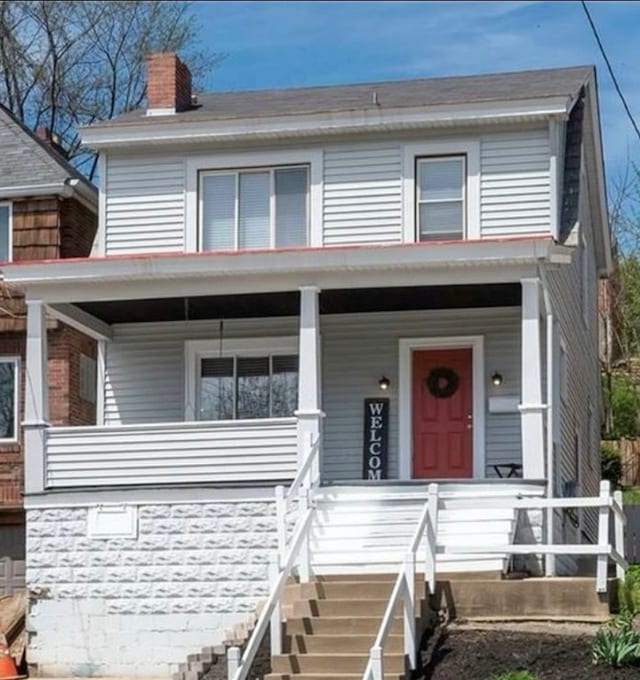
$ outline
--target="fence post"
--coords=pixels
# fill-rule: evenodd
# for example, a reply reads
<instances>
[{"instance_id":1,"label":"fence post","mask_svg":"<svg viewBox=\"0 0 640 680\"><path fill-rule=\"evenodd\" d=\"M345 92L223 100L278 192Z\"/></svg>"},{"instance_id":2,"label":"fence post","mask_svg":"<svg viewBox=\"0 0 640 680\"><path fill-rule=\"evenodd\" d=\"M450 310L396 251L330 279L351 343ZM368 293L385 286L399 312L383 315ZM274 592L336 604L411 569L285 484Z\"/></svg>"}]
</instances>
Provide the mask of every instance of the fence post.
<instances>
[{"instance_id":1,"label":"fence post","mask_svg":"<svg viewBox=\"0 0 640 680\"><path fill-rule=\"evenodd\" d=\"M284 559L286 553L287 535L287 506L285 498L285 487L279 484L275 489L276 518L277 524L277 531L278 551L280 556L280 560Z\"/></svg>"},{"instance_id":2,"label":"fence post","mask_svg":"<svg viewBox=\"0 0 640 680\"><path fill-rule=\"evenodd\" d=\"M270 621L270 638L271 656L282 654L282 631L281 598L278 598L275 603L273 612ZM270 588L272 591L280 575L280 569L281 565L278 553L273 553L270 555L269 568L269 580Z\"/></svg>"},{"instance_id":3,"label":"fence post","mask_svg":"<svg viewBox=\"0 0 640 680\"><path fill-rule=\"evenodd\" d=\"M379 646L375 646L371 648L370 653L372 676L372 680L384 680L383 659L383 649Z\"/></svg>"},{"instance_id":4,"label":"fence post","mask_svg":"<svg viewBox=\"0 0 640 680\"><path fill-rule=\"evenodd\" d=\"M412 551L405 556L404 565L404 577L406 585L406 596L403 600L404 622L404 651L410 662L412 671L417 665L416 635L415 626L415 555Z\"/></svg>"},{"instance_id":5,"label":"fence post","mask_svg":"<svg viewBox=\"0 0 640 680\"><path fill-rule=\"evenodd\" d=\"M610 545L609 538L609 514L610 510L609 506L610 498L610 482L606 480L602 480L600 484L599 504L598 539L598 549L601 550ZM600 553L597 557L597 571L596 584L598 592L607 592L608 554L604 553Z\"/></svg>"},{"instance_id":6,"label":"fence post","mask_svg":"<svg viewBox=\"0 0 640 680\"><path fill-rule=\"evenodd\" d=\"M439 499L438 494L438 485L433 483L428 486L428 508L426 528L425 545L426 556L425 557L425 580L428 584L431 596L435 594L436 580L437 540L438 510Z\"/></svg>"},{"instance_id":7,"label":"fence post","mask_svg":"<svg viewBox=\"0 0 640 680\"><path fill-rule=\"evenodd\" d=\"M240 648L235 646L227 648L227 674L228 680L233 680L235 676L238 671L240 664Z\"/></svg>"},{"instance_id":8,"label":"fence post","mask_svg":"<svg viewBox=\"0 0 640 680\"><path fill-rule=\"evenodd\" d=\"M614 545L615 549L622 558L625 558L625 546L624 527L623 520L614 511ZM616 490L613 495L615 501L621 510L624 510L622 491ZM624 581L625 576L625 572L623 567L616 562L616 576L620 581Z\"/></svg>"},{"instance_id":9,"label":"fence post","mask_svg":"<svg viewBox=\"0 0 640 680\"><path fill-rule=\"evenodd\" d=\"M305 533L300 550L300 583L309 583L311 575L310 554L310 527ZM300 488L299 495L300 518L305 516L310 507L309 488Z\"/></svg>"}]
</instances>

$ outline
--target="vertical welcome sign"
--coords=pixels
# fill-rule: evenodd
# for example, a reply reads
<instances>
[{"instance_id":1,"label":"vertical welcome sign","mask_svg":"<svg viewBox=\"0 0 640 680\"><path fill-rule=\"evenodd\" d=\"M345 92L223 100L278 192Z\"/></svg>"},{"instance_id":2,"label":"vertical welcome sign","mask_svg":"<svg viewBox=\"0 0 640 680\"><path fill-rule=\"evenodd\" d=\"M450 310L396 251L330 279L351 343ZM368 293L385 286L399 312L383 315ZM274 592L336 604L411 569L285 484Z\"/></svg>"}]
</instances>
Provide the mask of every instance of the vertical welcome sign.
<instances>
[{"instance_id":1,"label":"vertical welcome sign","mask_svg":"<svg viewBox=\"0 0 640 680\"><path fill-rule=\"evenodd\" d=\"M367 480L376 480L387 479L388 463L388 434L389 412L389 399L385 398L364 399L364 438L363 461L363 478Z\"/></svg>"}]
</instances>

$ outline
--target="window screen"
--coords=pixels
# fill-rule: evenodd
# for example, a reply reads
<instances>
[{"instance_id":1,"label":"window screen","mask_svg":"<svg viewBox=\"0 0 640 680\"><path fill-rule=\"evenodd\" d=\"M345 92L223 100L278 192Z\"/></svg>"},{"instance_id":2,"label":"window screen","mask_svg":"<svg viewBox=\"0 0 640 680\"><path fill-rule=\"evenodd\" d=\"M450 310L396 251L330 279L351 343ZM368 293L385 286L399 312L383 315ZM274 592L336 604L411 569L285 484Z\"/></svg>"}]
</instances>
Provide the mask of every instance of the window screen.
<instances>
[{"instance_id":1,"label":"window screen","mask_svg":"<svg viewBox=\"0 0 640 680\"><path fill-rule=\"evenodd\" d=\"M418 160L417 173L417 201L419 240L443 240L463 237L465 225L464 187L465 183L465 157L452 157L450 158L434 158Z\"/></svg>"}]
</instances>

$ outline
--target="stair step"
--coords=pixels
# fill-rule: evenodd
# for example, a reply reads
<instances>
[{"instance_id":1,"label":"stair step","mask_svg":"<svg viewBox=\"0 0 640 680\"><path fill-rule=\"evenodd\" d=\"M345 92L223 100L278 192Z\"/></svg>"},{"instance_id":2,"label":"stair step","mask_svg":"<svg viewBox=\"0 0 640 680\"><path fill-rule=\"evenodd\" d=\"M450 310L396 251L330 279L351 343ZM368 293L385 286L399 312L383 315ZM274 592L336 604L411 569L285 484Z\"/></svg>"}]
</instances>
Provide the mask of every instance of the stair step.
<instances>
[{"instance_id":1,"label":"stair step","mask_svg":"<svg viewBox=\"0 0 640 680\"><path fill-rule=\"evenodd\" d=\"M306 617L310 616L314 617L367 616L382 617L388 604L388 599L335 599L325 600L319 599L295 602L293 606L293 617ZM401 613L401 604L396 607L397 616Z\"/></svg>"},{"instance_id":2,"label":"stair step","mask_svg":"<svg viewBox=\"0 0 640 680\"><path fill-rule=\"evenodd\" d=\"M369 658L369 654L347 654L331 653L329 654L306 654L276 655L271 658L272 672L277 673L331 673L333 678L338 673L363 673ZM406 659L403 653L384 653L384 665L391 673L402 673L406 667Z\"/></svg>"},{"instance_id":3,"label":"stair step","mask_svg":"<svg viewBox=\"0 0 640 680\"><path fill-rule=\"evenodd\" d=\"M348 616L305 617L289 618L285 623L285 630L287 635L307 634L318 635L377 635L381 622L381 616ZM401 617L395 617L391 627L391 634L401 634L403 630L403 621Z\"/></svg>"},{"instance_id":4,"label":"stair step","mask_svg":"<svg viewBox=\"0 0 640 680\"><path fill-rule=\"evenodd\" d=\"M315 634L299 634L286 636L284 642L284 648L288 653L299 654L324 654L328 653L357 654L368 654L375 640L375 633L368 634L331 634L327 635ZM388 652L397 653L402 653L404 640L402 633L388 636L385 648Z\"/></svg>"},{"instance_id":5,"label":"stair step","mask_svg":"<svg viewBox=\"0 0 640 680\"><path fill-rule=\"evenodd\" d=\"M271 673L265 676L263 680L361 680L363 673L337 673L331 672L329 673ZM406 674L404 673L384 673L384 680L405 680Z\"/></svg>"},{"instance_id":6,"label":"stair step","mask_svg":"<svg viewBox=\"0 0 640 680\"><path fill-rule=\"evenodd\" d=\"M371 580L363 581L359 580L341 581L314 582L301 584L290 587L291 591L295 592L297 599L371 599L378 599L390 596L396 576L395 574L392 580L382 581ZM417 576L415 582L415 590L416 596L421 598L425 596L427 588L423 577Z\"/></svg>"}]
</instances>

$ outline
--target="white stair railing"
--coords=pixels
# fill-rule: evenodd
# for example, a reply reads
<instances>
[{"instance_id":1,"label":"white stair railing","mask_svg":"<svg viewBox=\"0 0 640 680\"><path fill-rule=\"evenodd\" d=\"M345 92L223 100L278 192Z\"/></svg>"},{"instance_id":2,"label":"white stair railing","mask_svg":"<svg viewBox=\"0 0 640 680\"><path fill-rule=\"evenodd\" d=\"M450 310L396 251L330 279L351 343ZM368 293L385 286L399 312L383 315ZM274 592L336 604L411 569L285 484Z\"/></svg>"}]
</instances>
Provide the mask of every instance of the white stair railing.
<instances>
[{"instance_id":1,"label":"white stair railing","mask_svg":"<svg viewBox=\"0 0 640 680\"><path fill-rule=\"evenodd\" d=\"M393 625L396 608L401 604L403 612L403 648L412 670L417 668L417 650L416 623L417 616L415 592L416 560L420 544L424 541L425 554L424 558L425 574L425 582L428 586L429 594L433 594L435 590L436 575L437 528L438 516L438 484L430 484L428 488L428 499L423 508L403 562L400 568L379 629L374 644L371 649L369 659L361 680L384 680L384 649Z\"/></svg>"},{"instance_id":2,"label":"white stair railing","mask_svg":"<svg viewBox=\"0 0 640 680\"><path fill-rule=\"evenodd\" d=\"M311 433L306 433L303 439L302 452L301 458L303 462L296 476L288 489L281 485L275 487L275 494L277 529L278 549L281 561L284 559L287 548L287 518L293 501L298 500L298 517L303 516L310 507L310 491L319 484L319 469L318 462L321 439L319 435L314 442ZM300 577L302 582L308 582L310 577L310 565L309 549L308 545L301 551L301 560Z\"/></svg>"},{"instance_id":3,"label":"white stair railing","mask_svg":"<svg viewBox=\"0 0 640 680\"><path fill-rule=\"evenodd\" d=\"M271 632L271 655L282 653L282 623L281 600L283 591L297 561L300 551L308 537L315 510L309 509L297 524L284 562L280 564L279 556L275 555L274 581L268 598L262 610L242 656L238 647L230 647L227 652L227 676L229 680L245 680L247 676L267 630Z\"/></svg>"},{"instance_id":4,"label":"white stair railing","mask_svg":"<svg viewBox=\"0 0 640 680\"><path fill-rule=\"evenodd\" d=\"M282 654L282 595L284 588L296 565L300 582L309 582L311 575L310 552L310 532L315 512L311 503L311 490L319 484L319 467L317 463L320 446L320 435L314 442L310 433L304 436L301 457L303 463L288 490L278 485L275 490L278 549L270 562L270 593L242 656L238 647L230 647L227 651L227 680L245 680L248 674L266 632L270 629L270 652L272 656ZM291 540L287 542L287 517L294 499L298 501L298 516Z\"/></svg>"},{"instance_id":5,"label":"white stair railing","mask_svg":"<svg viewBox=\"0 0 640 680\"><path fill-rule=\"evenodd\" d=\"M473 500L477 510L486 509L508 508L518 511L554 509L578 509L593 508L598 510L598 527L597 544L578 543L574 544L563 544L535 542L529 543L514 543L503 545L478 545L448 546L447 551L452 554L459 552L468 554L501 553L508 555L589 555L597 557L596 580L596 592L605 593L608 589L608 571L609 559L615 563L617 577L622 581L628 566L624 553L624 527L626 523L621 492L617 491L611 494L610 482L602 480L598 497L531 498L513 497L500 498L488 496L483 497L475 494L456 494L455 500ZM610 517L613 513L614 523L613 541L610 535Z\"/></svg>"}]
</instances>

